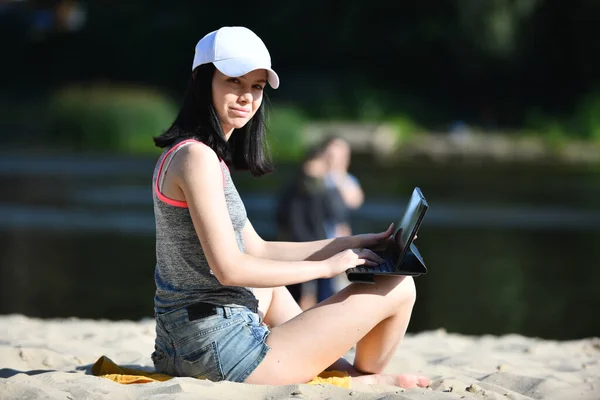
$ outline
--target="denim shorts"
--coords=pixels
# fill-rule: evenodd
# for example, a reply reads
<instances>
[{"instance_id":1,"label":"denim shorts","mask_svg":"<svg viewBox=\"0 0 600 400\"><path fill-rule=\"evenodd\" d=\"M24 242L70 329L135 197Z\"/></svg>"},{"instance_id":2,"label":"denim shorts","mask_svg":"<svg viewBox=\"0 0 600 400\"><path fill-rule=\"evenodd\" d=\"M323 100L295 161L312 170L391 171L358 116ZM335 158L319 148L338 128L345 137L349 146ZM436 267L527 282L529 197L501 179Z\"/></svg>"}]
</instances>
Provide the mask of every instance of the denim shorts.
<instances>
[{"instance_id":1,"label":"denim shorts","mask_svg":"<svg viewBox=\"0 0 600 400\"><path fill-rule=\"evenodd\" d=\"M215 381L223 381L244 382L260 363L270 349L266 343L266 338L269 333L268 327L260 322L258 314L245 307L224 307L216 307L216 314L206 317L190 321L187 309L183 308L156 315L156 331L155 348L152 358L157 372L173 376L193 377Z\"/></svg>"}]
</instances>

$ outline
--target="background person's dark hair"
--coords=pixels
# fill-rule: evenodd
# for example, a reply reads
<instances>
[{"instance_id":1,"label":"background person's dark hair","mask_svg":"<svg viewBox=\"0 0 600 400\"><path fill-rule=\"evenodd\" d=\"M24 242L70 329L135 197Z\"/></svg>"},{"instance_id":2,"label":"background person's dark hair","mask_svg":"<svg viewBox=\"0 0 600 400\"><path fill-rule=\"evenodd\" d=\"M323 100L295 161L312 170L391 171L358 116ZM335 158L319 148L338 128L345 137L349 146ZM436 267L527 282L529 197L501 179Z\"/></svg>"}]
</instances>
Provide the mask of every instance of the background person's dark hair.
<instances>
[{"instance_id":1,"label":"background person's dark hair","mask_svg":"<svg viewBox=\"0 0 600 400\"><path fill-rule=\"evenodd\" d=\"M340 135L333 133L332 133L325 135L325 137L319 142L318 146L320 147L322 151L324 151L328 148L330 144L336 141L341 141L347 143L348 143L347 139L346 139Z\"/></svg>"},{"instance_id":2,"label":"background person's dark hair","mask_svg":"<svg viewBox=\"0 0 600 400\"><path fill-rule=\"evenodd\" d=\"M266 119L265 104L268 100L265 93L263 93L263 102L253 117L243 128L234 130L228 142L225 140L217 113L212 103L212 84L215 68L213 63L198 66L193 72L180 110L175 120L169 128L162 134L153 138L156 147L165 148L171 146L179 141L192 138L201 141L213 149L219 158L223 159L228 164L238 170L250 170L253 175L258 176L274 171L273 170L266 137Z\"/></svg>"},{"instance_id":3,"label":"background person's dark hair","mask_svg":"<svg viewBox=\"0 0 600 400\"><path fill-rule=\"evenodd\" d=\"M302 160L302 164L303 164L318 158L322 156L324 152L325 148L325 147L320 144L311 147L307 150Z\"/></svg>"}]
</instances>

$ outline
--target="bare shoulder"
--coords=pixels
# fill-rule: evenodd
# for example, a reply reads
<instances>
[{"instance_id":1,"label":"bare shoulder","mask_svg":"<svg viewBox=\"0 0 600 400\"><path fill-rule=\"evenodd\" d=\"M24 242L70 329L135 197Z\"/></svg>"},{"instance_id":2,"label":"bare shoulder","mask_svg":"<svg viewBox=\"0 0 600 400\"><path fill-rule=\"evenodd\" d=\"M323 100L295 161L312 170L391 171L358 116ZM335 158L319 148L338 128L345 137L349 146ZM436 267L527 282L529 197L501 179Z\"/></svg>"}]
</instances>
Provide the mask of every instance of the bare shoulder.
<instances>
[{"instance_id":1,"label":"bare shoulder","mask_svg":"<svg viewBox=\"0 0 600 400\"><path fill-rule=\"evenodd\" d=\"M180 150L181 158L186 160L187 162L200 163L219 163L218 157L214 150L207 145L201 142L195 142L191 143Z\"/></svg>"},{"instance_id":2,"label":"bare shoulder","mask_svg":"<svg viewBox=\"0 0 600 400\"><path fill-rule=\"evenodd\" d=\"M196 176L200 176L198 177L213 175L215 170L220 170L220 162L218 157L213 149L201 142L194 142L180 149L176 157L174 158L172 163L177 175L185 180L185 177Z\"/></svg>"}]
</instances>

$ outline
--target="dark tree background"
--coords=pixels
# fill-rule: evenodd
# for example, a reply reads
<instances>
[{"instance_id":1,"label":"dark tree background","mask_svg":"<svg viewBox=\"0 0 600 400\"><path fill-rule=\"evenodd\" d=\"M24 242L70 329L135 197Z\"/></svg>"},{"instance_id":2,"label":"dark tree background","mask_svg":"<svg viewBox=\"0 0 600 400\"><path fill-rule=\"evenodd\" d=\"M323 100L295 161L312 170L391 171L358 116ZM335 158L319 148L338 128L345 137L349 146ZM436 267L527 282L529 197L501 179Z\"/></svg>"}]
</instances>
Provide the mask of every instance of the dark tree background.
<instances>
[{"instance_id":1,"label":"dark tree background","mask_svg":"<svg viewBox=\"0 0 600 400\"><path fill-rule=\"evenodd\" d=\"M137 83L154 86L179 99L187 81L195 44L202 35L223 25L245 25L257 32L270 48L274 67L282 78L282 90L271 92L273 101L288 102L301 107L314 118L353 117L371 107L379 117L403 112L432 129L446 125L457 118L487 128L519 128L534 111L557 118L570 115L587 96L593 95L599 81L600 57L600 2L593 0L451 0L390 2L386 0L308 1L286 1L236 2L114 0L78 1L46 1L0 2L0 43L3 61L0 65L0 84L2 97L19 98L41 94L70 82L103 81ZM74 5L85 11L85 21L77 30L62 29L55 10Z\"/></svg>"}]
</instances>

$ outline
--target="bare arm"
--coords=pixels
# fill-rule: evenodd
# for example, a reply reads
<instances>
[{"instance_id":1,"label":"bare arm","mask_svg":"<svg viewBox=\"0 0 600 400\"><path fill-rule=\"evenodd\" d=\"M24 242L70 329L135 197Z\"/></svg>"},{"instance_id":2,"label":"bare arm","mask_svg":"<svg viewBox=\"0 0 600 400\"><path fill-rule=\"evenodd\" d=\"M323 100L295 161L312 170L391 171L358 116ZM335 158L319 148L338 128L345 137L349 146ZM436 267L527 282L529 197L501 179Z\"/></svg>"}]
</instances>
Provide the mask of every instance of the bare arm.
<instances>
[{"instance_id":1,"label":"bare arm","mask_svg":"<svg viewBox=\"0 0 600 400\"><path fill-rule=\"evenodd\" d=\"M287 261L298 261L303 260L312 261L325 260L347 249L355 249L361 247L374 250L379 249L386 245L394 230L394 223L390 224L387 230L379 233L362 234L318 241L296 242L268 241L263 240L255 231L249 220L243 230L243 236L246 252L251 255L262 258L268 258L272 260ZM385 261L370 250L363 250L359 253L368 260L364 264L371 265L378 265Z\"/></svg>"},{"instance_id":2,"label":"bare arm","mask_svg":"<svg viewBox=\"0 0 600 400\"><path fill-rule=\"evenodd\" d=\"M360 258L355 254L343 254L331 262L319 261L278 261L265 258L264 253L253 251L245 254L239 250L225 200L221 168L215 153L209 148L200 144L192 144L181 150L173 161L169 169L183 193L188 205L195 229L208 262L217 279L224 285L255 287L274 287L303 282L324 277L330 277L353 266L367 263L366 258ZM315 252L315 246L308 245L303 253ZM331 249L314 259L323 259L325 255L336 253ZM336 244L335 249L344 247Z\"/></svg>"},{"instance_id":3,"label":"bare arm","mask_svg":"<svg viewBox=\"0 0 600 400\"><path fill-rule=\"evenodd\" d=\"M360 185L356 179L352 177L345 173L336 172L332 174L332 178L342 197L347 207L354 209L358 208L363 204L364 200L364 193Z\"/></svg>"},{"instance_id":4,"label":"bare arm","mask_svg":"<svg viewBox=\"0 0 600 400\"><path fill-rule=\"evenodd\" d=\"M325 260L346 249L357 248L362 245L358 237L350 236L316 241L296 242L272 241L265 241L258 235L249 220L243 231L243 237L247 253L260 257L282 261L298 261L302 260L313 261Z\"/></svg>"}]
</instances>

